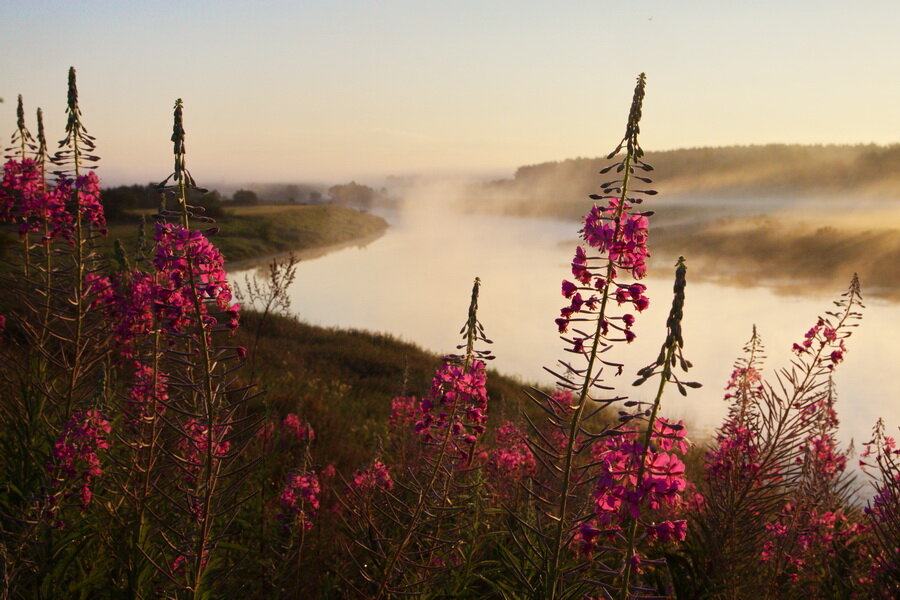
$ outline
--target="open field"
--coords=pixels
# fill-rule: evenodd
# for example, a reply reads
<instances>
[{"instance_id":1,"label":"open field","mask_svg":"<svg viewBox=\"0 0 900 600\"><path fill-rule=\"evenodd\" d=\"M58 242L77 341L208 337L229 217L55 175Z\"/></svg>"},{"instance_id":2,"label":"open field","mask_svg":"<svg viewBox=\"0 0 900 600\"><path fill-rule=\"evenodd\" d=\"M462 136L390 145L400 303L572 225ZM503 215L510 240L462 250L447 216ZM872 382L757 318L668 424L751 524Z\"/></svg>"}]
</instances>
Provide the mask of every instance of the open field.
<instances>
[{"instance_id":1,"label":"open field","mask_svg":"<svg viewBox=\"0 0 900 600\"><path fill-rule=\"evenodd\" d=\"M275 205L245 206L229 208L225 216L215 220L219 231L215 237L215 242L228 262L259 258L283 252L308 250L357 240L379 234L387 227L387 223L380 217L342 206L329 204L325 205ZM110 224L108 240L120 239L129 247L135 247L138 222L137 218L132 222ZM154 211L134 211L136 215L144 214L149 216Z\"/></svg>"}]
</instances>

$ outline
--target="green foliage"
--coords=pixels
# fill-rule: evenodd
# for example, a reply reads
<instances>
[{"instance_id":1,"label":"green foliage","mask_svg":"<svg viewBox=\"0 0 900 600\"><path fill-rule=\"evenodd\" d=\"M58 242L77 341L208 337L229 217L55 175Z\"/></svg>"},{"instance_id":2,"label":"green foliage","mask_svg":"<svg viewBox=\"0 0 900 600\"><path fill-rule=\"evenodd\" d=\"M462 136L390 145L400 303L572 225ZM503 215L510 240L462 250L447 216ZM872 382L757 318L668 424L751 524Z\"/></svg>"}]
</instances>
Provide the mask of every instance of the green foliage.
<instances>
[{"instance_id":1,"label":"green foliage","mask_svg":"<svg viewBox=\"0 0 900 600\"><path fill-rule=\"evenodd\" d=\"M249 190L242 189L235 192L232 197L233 204L238 205L256 205L260 203L260 200L256 192Z\"/></svg>"}]
</instances>

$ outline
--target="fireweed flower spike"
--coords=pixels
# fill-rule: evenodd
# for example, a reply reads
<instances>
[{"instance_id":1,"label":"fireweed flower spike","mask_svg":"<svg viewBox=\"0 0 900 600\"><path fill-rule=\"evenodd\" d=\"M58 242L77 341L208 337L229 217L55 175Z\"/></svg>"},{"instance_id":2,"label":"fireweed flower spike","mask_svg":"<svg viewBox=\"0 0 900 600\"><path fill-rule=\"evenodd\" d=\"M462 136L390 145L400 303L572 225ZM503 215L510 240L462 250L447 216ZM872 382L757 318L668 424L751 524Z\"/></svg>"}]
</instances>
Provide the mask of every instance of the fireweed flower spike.
<instances>
[{"instance_id":1,"label":"fireweed flower spike","mask_svg":"<svg viewBox=\"0 0 900 600\"><path fill-rule=\"evenodd\" d=\"M72 341L72 354L68 368L70 375L64 399L65 413L69 412L76 402L79 390L95 379L91 372L91 357L96 351L99 322L90 312L90 305L93 301L89 277L96 274L103 264L94 250L94 240L99 235L105 235L105 219L100 201L99 180L93 171L99 158L95 154L95 138L89 134L82 121L75 69L70 67L68 76L66 136L59 142L59 149L51 159L56 168L56 193L65 203L71 221L59 234L70 243L72 304L72 331L67 335Z\"/></svg>"},{"instance_id":2,"label":"fireweed flower spike","mask_svg":"<svg viewBox=\"0 0 900 600\"><path fill-rule=\"evenodd\" d=\"M645 195L654 195L656 191L632 189L636 181L651 183L650 179L637 173L653 169L642 160L643 153L638 140L646 80L643 72L637 79L624 137L607 158L611 159L624 150L623 159L602 170L602 174L614 171L617 177L600 185L603 191L590 197L597 202L585 218L580 232L583 243L576 248L571 264L572 279L562 281L561 292L566 301L555 323L575 362L562 362L559 370L546 369L557 377L559 387L572 393L572 406L563 408L549 396L537 394L532 399L548 413L551 424L567 439L562 449L532 421L532 449L553 483L532 495L548 518L534 548L548 567L541 572L541 582L536 588L533 582L523 581L534 593L550 600L576 595L588 589L582 579L567 576L577 571L563 566L563 556L575 529L590 515L574 513L576 490L594 477L577 464L577 458L600 437L610 433L605 429L589 436L584 435L584 421L620 398L606 396L611 387L603 385L601 377L608 369L621 375L623 365L610 360L607 353L617 342L629 342L634 339L635 312L641 312L649 306L645 285L637 282L646 275L648 212L636 210ZM624 306L622 314L613 315L614 308Z\"/></svg>"},{"instance_id":3,"label":"fireweed flower spike","mask_svg":"<svg viewBox=\"0 0 900 600\"><path fill-rule=\"evenodd\" d=\"M884 421L880 418L874 427L872 439L865 444L865 449L860 458L860 463L871 479L875 490L875 495L867 504L865 512L872 534L872 560L871 575L873 589L883 589L892 593L895 598L900 592L900 505L900 449L894 437L885 435Z\"/></svg>"},{"instance_id":4,"label":"fireweed flower spike","mask_svg":"<svg viewBox=\"0 0 900 600\"><path fill-rule=\"evenodd\" d=\"M485 431L488 401L484 362L493 358L489 351L478 349L479 344L491 344L477 315L480 280L476 278L472 290L467 319L461 330L464 342L457 347L463 354L447 356L435 374L429 394L416 405L409 399L396 399L392 406L392 417L395 428L412 425L420 448L416 460L406 472L389 468L378 460L366 471L357 471L341 501L346 510L345 524L350 531L355 547L347 548L366 583L357 589L366 597L378 599L399 594L418 593L450 566L450 549L460 535L458 521L468 503L463 483L475 454L477 441Z\"/></svg>"},{"instance_id":5,"label":"fireweed flower spike","mask_svg":"<svg viewBox=\"0 0 900 600\"><path fill-rule=\"evenodd\" d=\"M759 588L770 598L789 593L781 584L791 585L790 576L797 572L790 545L799 540L803 522L809 524L830 509L813 498L831 496L842 487L842 461L831 445L829 432L836 423L830 414L831 376L846 351L846 341L861 317L862 304L858 279L854 276L847 293L796 342L790 368L781 369L764 382L759 380L760 343L751 339L748 360L736 370L734 404L707 458L707 484L704 490L704 502L697 512L697 538L691 544L700 549L698 569L711 574L711 582L736 598ZM831 474L812 468L819 461ZM778 555L779 560L761 561L762 557ZM773 581L781 582L778 586L758 587ZM791 518L771 520L780 513ZM803 504L801 510L785 509ZM778 527L790 523L787 531Z\"/></svg>"},{"instance_id":6,"label":"fireweed flower spike","mask_svg":"<svg viewBox=\"0 0 900 600\"><path fill-rule=\"evenodd\" d=\"M249 388L238 383L229 362L238 359L232 347L218 345L219 335L231 332L238 326L239 307L232 303L231 289L224 270L224 257L202 232L191 229L191 220L211 221L188 203L189 193L201 193L186 166L183 104L180 99L175 102L173 132L174 170L157 188L164 194L174 194L178 210L161 209L157 217L153 264L156 274L147 281L153 311L164 340L164 360L173 367L163 375L169 384L167 398L158 398L167 410L163 423L180 442L170 457L184 476L178 490L160 490L164 497L173 501L181 514L190 515L190 520L178 525L180 540L163 537L170 551L180 558L178 581L196 598L204 597L208 590L204 577L227 515L232 515L243 500L240 483L249 471L238 467L237 458L253 435L247 429L254 421L237 417L244 414ZM171 485L175 481L160 481L160 486Z\"/></svg>"},{"instance_id":7,"label":"fireweed flower spike","mask_svg":"<svg viewBox=\"0 0 900 600\"><path fill-rule=\"evenodd\" d=\"M667 321L667 335L656 360L640 370L634 385L639 386L659 374L659 383L653 403L648 407L636 402L637 411L628 416L629 422L642 420L648 415L640 444L630 444L625 452L635 454L637 467L611 470L625 485L625 492L614 496L619 504L623 501L629 508L625 513L626 544L620 598L627 600L642 591L636 581L640 565L653 563L638 554L639 529L644 529L647 538L663 541L683 541L686 534L686 522L682 520L656 522L647 518L645 510L658 510L664 506L677 506L686 485L684 465L672 450L678 449L682 455L688 449L684 440L686 432L682 423L671 423L657 416L666 383L674 382L682 395L686 395L686 387L699 388L700 383L680 381L675 372L677 367L686 372L693 365L682 356L683 343L681 326L685 301L686 267L682 256L676 264L673 302ZM611 487L608 479L600 478L597 488L597 509L605 509L610 503L608 498Z\"/></svg>"}]
</instances>

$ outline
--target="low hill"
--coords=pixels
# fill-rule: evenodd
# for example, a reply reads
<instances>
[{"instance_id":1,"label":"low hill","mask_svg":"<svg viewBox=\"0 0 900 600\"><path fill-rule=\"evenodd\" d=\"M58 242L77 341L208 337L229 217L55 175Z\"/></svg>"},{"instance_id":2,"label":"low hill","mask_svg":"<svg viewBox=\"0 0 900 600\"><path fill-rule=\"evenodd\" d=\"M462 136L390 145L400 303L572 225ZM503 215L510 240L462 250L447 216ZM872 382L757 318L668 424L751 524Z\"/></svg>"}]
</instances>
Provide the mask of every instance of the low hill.
<instances>
[{"instance_id":1,"label":"low hill","mask_svg":"<svg viewBox=\"0 0 900 600\"><path fill-rule=\"evenodd\" d=\"M654 189L660 192L663 203L679 199L731 201L770 198L788 199L821 197L882 198L900 200L900 144L888 146L866 145L774 145L695 148L653 152L648 151L644 159L654 167ZM576 158L519 167L511 179L498 180L472 187L465 208L508 214L575 217L583 213L586 196L599 191L601 182L614 178L610 175L599 175L598 171L610 163L604 157Z\"/></svg>"}]
</instances>

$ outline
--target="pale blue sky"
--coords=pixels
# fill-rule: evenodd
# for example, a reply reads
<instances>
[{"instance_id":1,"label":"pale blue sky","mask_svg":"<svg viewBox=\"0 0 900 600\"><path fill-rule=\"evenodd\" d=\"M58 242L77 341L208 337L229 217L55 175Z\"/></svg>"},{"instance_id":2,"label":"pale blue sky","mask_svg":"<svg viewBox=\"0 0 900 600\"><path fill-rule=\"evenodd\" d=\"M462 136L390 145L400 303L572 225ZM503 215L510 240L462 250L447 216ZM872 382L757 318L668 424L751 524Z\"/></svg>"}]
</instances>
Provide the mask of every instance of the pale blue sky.
<instances>
[{"instance_id":1,"label":"pale blue sky","mask_svg":"<svg viewBox=\"0 0 900 600\"><path fill-rule=\"evenodd\" d=\"M331 181L417 172L507 174L520 164L607 153L621 134L636 73L645 70L649 78L642 139L646 149L777 142L823 143L900 142L900 3L893 1L647 1L639 2L356 0L272 2L7 1L0 6L0 134L7 136L14 129L15 95L22 92L30 115L36 106L44 107L52 140L61 138L67 67L77 67L85 122L98 140L103 175L108 181L155 180L168 174L171 106L177 96L185 99L190 168L205 183L292 180Z\"/></svg>"}]
</instances>

